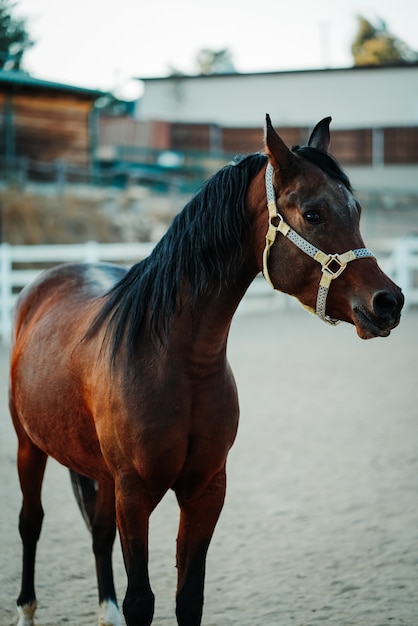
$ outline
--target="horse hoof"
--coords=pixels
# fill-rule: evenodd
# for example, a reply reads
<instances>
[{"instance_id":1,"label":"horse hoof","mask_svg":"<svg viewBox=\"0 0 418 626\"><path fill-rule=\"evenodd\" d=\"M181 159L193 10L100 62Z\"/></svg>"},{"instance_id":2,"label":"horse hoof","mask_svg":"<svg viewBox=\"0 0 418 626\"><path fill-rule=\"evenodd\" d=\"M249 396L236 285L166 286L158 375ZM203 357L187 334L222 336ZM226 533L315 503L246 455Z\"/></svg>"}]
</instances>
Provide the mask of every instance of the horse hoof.
<instances>
[{"instance_id":1,"label":"horse hoof","mask_svg":"<svg viewBox=\"0 0 418 626\"><path fill-rule=\"evenodd\" d=\"M37 602L32 603L21 606L18 606L17 609L19 616L17 626L34 626L34 622L33 618L37 607Z\"/></svg>"},{"instance_id":2,"label":"horse hoof","mask_svg":"<svg viewBox=\"0 0 418 626\"><path fill-rule=\"evenodd\" d=\"M121 626L121 619L119 610L117 606L112 600L107 600L101 603L99 613L99 626ZM21 626L20 624L17 626Z\"/></svg>"}]
</instances>

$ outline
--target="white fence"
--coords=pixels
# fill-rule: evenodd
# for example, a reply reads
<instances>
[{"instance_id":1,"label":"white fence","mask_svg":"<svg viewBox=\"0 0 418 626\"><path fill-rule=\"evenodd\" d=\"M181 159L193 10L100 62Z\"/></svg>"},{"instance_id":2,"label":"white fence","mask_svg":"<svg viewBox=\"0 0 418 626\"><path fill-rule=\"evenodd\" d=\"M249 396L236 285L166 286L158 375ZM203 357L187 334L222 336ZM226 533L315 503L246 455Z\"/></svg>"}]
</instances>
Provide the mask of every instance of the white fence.
<instances>
[{"instance_id":1,"label":"white fence","mask_svg":"<svg viewBox=\"0 0 418 626\"><path fill-rule=\"evenodd\" d=\"M402 289L405 299L405 309L418 305L418 236L409 235L402 238L396 239L377 240L371 243L370 247L375 254L381 267Z\"/></svg>"},{"instance_id":2,"label":"white fence","mask_svg":"<svg viewBox=\"0 0 418 626\"><path fill-rule=\"evenodd\" d=\"M10 336L12 311L18 292L36 277L46 267L65 262L97 262L104 261L130 265L148 256L155 244L147 243L100 244L94 242L89 242L85 244L34 246L12 246L6 243L0 244L0 341L8 343ZM370 246L377 256L382 269L398 284L402 287L406 300L406 306L418 305L418 237L407 237L396 240L377 240ZM264 280L256 280L248 292L252 302L267 298L279 306L283 306L283 297L279 299ZM32 269L20 269L20 265L32 265ZM248 304L250 298L245 298Z\"/></svg>"},{"instance_id":3,"label":"white fence","mask_svg":"<svg viewBox=\"0 0 418 626\"><path fill-rule=\"evenodd\" d=\"M12 311L19 291L26 285L33 280L47 267L66 262L85 262L94 263L102 261L115 262L120 264L131 265L149 255L155 244L147 243L99 244L95 242L88 242L84 244L52 245L12 246L6 243L0 244L0 341L8 342L10 337ZM32 265L32 269L20 269L19 265Z\"/></svg>"}]
</instances>

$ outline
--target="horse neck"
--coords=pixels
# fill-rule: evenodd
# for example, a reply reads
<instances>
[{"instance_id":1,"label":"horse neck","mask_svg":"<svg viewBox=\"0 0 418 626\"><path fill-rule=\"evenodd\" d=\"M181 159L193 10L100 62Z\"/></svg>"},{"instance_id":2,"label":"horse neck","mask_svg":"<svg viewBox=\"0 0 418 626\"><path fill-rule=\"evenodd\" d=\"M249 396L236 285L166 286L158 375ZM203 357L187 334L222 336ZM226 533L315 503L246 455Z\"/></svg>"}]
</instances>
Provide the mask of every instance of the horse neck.
<instances>
[{"instance_id":1,"label":"horse neck","mask_svg":"<svg viewBox=\"0 0 418 626\"><path fill-rule=\"evenodd\" d=\"M174 316L170 336L171 341L179 351L186 351L192 360L204 361L208 363L212 360L216 360L224 355L230 327L234 315L245 293L256 274L249 267L245 267L231 280L231 284L216 287L205 295L201 296L195 304L189 306L186 289L182 298L183 304Z\"/></svg>"},{"instance_id":2,"label":"horse neck","mask_svg":"<svg viewBox=\"0 0 418 626\"><path fill-rule=\"evenodd\" d=\"M248 210L251 222L252 232L252 237L242 264L226 283L214 284L208 292L202 295L196 303L190 305L187 293L187 287L182 290L181 300L182 304L175 316L173 322L173 331L176 337L182 337L181 342L186 342L193 347L193 352L209 354L222 353L225 348L231 323L234 315L248 288L261 269L262 252L264 245L267 221L265 205L264 178L263 170L257 180L250 184L248 192ZM257 236L258 229L262 230L262 236Z\"/></svg>"}]
</instances>

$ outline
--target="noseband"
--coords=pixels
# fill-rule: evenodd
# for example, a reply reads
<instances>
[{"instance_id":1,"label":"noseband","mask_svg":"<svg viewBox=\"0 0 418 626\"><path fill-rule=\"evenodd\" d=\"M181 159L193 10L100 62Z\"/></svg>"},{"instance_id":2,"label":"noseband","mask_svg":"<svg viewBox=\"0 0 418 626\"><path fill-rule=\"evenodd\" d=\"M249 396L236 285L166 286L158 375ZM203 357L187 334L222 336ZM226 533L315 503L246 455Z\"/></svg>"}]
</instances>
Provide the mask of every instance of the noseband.
<instances>
[{"instance_id":1,"label":"noseband","mask_svg":"<svg viewBox=\"0 0 418 626\"><path fill-rule=\"evenodd\" d=\"M330 285L333 280L342 274L348 263L359 258L374 257L373 253L366 248L350 250L342 254L326 254L311 244L292 229L285 221L278 211L273 183L274 167L268 162L265 179L266 185L267 205L269 213L269 227L266 236L266 244L263 255L263 275L272 288L275 289L269 274L268 265L269 253L279 231L305 253L321 264L322 276L319 285L315 310L310 307L303 305L306 309L315 314L322 320L333 325L339 324L339 320L326 316L326 301ZM274 218L279 220L277 226L271 222Z\"/></svg>"}]
</instances>

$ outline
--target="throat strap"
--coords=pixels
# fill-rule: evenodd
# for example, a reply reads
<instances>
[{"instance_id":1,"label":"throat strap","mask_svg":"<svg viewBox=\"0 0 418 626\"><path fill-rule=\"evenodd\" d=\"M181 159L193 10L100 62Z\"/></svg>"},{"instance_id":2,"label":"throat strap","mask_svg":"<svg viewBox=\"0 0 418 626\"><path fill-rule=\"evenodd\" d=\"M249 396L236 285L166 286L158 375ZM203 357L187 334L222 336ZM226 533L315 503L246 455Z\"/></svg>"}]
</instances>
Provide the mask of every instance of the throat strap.
<instances>
[{"instance_id":1,"label":"throat strap","mask_svg":"<svg viewBox=\"0 0 418 626\"><path fill-rule=\"evenodd\" d=\"M343 272L349 262L361 258L374 257L373 253L366 248L353 249L341 254L326 254L317 248L302 237L287 224L277 209L273 180L273 166L268 162L265 176L267 203L269 218L269 225L266 237L266 243L263 254L263 275L272 288L276 289L269 274L268 265L270 250L279 232L291 241L301 250L321 265L322 275L318 289L316 305L316 310L303 305L306 309L315 314L324 321L334 325L340 321L326 315L326 300L331 282Z\"/></svg>"}]
</instances>

